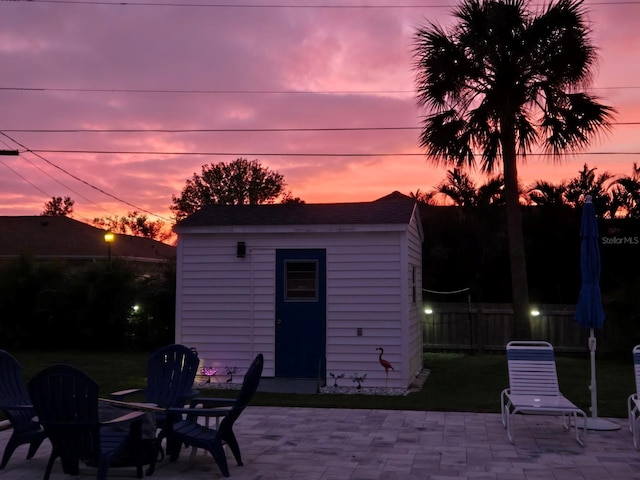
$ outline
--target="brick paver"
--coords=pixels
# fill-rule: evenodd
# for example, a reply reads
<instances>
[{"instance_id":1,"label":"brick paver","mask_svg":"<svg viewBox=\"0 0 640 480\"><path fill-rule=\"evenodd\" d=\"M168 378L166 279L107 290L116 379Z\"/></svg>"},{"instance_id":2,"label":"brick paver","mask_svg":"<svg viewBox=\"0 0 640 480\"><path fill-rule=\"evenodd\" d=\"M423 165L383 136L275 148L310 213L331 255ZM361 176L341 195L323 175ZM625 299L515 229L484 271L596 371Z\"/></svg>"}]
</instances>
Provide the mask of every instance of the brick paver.
<instances>
[{"instance_id":1,"label":"brick paver","mask_svg":"<svg viewBox=\"0 0 640 480\"><path fill-rule=\"evenodd\" d=\"M626 419L611 419L622 427L614 431L588 431L585 448L578 445L572 432L564 431L560 418L541 416L518 416L513 420L515 443L508 442L498 414L332 409L250 407L241 416L235 427L245 465L239 468L229 454L231 478L242 480L419 480L561 480L640 479L640 453L634 449ZM201 452L193 459L186 450L177 463L164 462L152 476L158 479L223 479L213 460ZM46 441L34 459L25 460L27 446L20 447L0 475L1 480L32 480L42 478L50 449ZM68 479L57 462L50 480ZM134 472L126 469L111 469L109 477L115 478ZM2 431L0 435L0 449L4 450L10 431ZM95 478L94 471L87 469L76 479L83 480Z\"/></svg>"}]
</instances>

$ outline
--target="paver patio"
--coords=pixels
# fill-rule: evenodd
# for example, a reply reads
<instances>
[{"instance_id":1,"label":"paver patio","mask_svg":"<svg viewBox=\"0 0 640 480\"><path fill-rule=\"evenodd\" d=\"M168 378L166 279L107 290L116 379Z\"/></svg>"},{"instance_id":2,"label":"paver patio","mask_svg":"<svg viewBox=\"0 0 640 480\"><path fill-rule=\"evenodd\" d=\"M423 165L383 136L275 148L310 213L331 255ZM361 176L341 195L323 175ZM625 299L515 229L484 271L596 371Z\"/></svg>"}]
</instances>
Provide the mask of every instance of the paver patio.
<instances>
[{"instance_id":1,"label":"paver patio","mask_svg":"<svg viewBox=\"0 0 640 480\"><path fill-rule=\"evenodd\" d=\"M543 416L518 416L514 418L514 444L508 441L499 414L409 411L260 407L249 406L235 425L245 466L237 466L229 453L230 478L241 480L393 480L397 479L444 480L458 479L481 480L565 480L640 479L640 452L634 449L626 419L610 419L622 426L616 431L588 431L584 449L578 445L573 434L565 431L559 418ZM185 450L177 463L163 462L151 478L200 480L223 478L213 459L200 452L190 461L190 451ZM27 446L20 447L0 475L1 480L32 480L42 478L50 450L46 440L34 459L25 460ZM50 480L75 478L63 474L57 461ZM134 470L110 469L110 478L117 478ZM82 480L95 478L93 471L86 469L77 479ZM0 435L0 448L4 448L10 432L4 430Z\"/></svg>"}]
</instances>

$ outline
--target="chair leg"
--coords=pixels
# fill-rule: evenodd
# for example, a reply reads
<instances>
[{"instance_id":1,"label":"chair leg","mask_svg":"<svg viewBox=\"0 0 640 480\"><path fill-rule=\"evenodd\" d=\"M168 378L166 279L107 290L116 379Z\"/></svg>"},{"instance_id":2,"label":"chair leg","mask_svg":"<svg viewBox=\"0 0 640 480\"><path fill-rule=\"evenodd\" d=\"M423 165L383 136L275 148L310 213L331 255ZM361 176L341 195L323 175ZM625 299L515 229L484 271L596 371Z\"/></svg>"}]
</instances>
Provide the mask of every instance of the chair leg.
<instances>
[{"instance_id":1,"label":"chair leg","mask_svg":"<svg viewBox=\"0 0 640 480\"><path fill-rule=\"evenodd\" d=\"M506 429L506 417L505 419L506 412L505 395L504 391L502 392L501 393L501 419L502 424Z\"/></svg>"},{"instance_id":2,"label":"chair leg","mask_svg":"<svg viewBox=\"0 0 640 480\"><path fill-rule=\"evenodd\" d=\"M70 457L62 456L60 457L62 465L63 472L69 475L75 476L79 474L79 459L76 457Z\"/></svg>"},{"instance_id":3,"label":"chair leg","mask_svg":"<svg viewBox=\"0 0 640 480\"><path fill-rule=\"evenodd\" d=\"M512 443L514 442L513 437L511 421L511 415L510 408L507 404L507 406L505 410L505 425L507 432L507 436L510 442Z\"/></svg>"},{"instance_id":4,"label":"chair leg","mask_svg":"<svg viewBox=\"0 0 640 480\"><path fill-rule=\"evenodd\" d=\"M166 442L166 453L169 457L171 461L176 461L179 457L180 451L182 446L181 442L176 440L172 435L168 435Z\"/></svg>"},{"instance_id":5,"label":"chair leg","mask_svg":"<svg viewBox=\"0 0 640 480\"><path fill-rule=\"evenodd\" d=\"M149 476L153 474L155 470L155 467L159 457L161 460L164 459L164 451L162 445L162 441L165 436L161 430L159 435L157 436L156 441L155 450L148 468L145 475Z\"/></svg>"},{"instance_id":6,"label":"chair leg","mask_svg":"<svg viewBox=\"0 0 640 480\"><path fill-rule=\"evenodd\" d=\"M2 461L0 465L0 469L3 469L5 467L16 448L19 446L19 443L15 442L13 436L12 436L6 446L5 449L3 456Z\"/></svg>"},{"instance_id":7,"label":"chair leg","mask_svg":"<svg viewBox=\"0 0 640 480\"><path fill-rule=\"evenodd\" d=\"M216 442L208 449L211 454L219 467L223 476L228 477L230 476L225 452L221 442Z\"/></svg>"},{"instance_id":8,"label":"chair leg","mask_svg":"<svg viewBox=\"0 0 640 480\"><path fill-rule=\"evenodd\" d=\"M575 423L576 437L577 442L583 447L585 446L584 442L580 436L579 432L578 419L578 413L573 412L573 415ZM583 428L583 436L587 434L587 417L582 415L579 416L582 417L583 421L582 430Z\"/></svg>"},{"instance_id":9,"label":"chair leg","mask_svg":"<svg viewBox=\"0 0 640 480\"><path fill-rule=\"evenodd\" d=\"M108 456L102 455L101 455L99 459L98 467L97 472L97 477L96 475L97 480L106 480L109 467L109 460Z\"/></svg>"},{"instance_id":10,"label":"chair leg","mask_svg":"<svg viewBox=\"0 0 640 480\"><path fill-rule=\"evenodd\" d=\"M44 480L49 480L50 475L55 461L57 457L54 453L52 453L48 461L44 476Z\"/></svg>"},{"instance_id":11,"label":"chair leg","mask_svg":"<svg viewBox=\"0 0 640 480\"><path fill-rule=\"evenodd\" d=\"M40 438L38 438L38 439L31 442L30 445L27 456L27 459L32 459L35 454L44 440L44 437Z\"/></svg>"},{"instance_id":12,"label":"chair leg","mask_svg":"<svg viewBox=\"0 0 640 480\"><path fill-rule=\"evenodd\" d=\"M227 444L235 458L238 465L242 467L243 463L241 457L240 449L236 438L233 431L229 431L227 435L222 440Z\"/></svg>"}]
</instances>

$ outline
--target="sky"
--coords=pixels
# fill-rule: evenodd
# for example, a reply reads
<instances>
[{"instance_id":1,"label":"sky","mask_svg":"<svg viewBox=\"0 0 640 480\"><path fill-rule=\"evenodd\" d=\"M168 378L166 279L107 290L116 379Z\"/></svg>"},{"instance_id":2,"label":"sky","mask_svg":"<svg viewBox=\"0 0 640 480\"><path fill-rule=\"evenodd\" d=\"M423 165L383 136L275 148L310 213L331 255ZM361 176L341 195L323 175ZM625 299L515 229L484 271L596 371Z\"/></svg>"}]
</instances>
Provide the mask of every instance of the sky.
<instances>
[{"instance_id":1,"label":"sky","mask_svg":"<svg viewBox=\"0 0 640 480\"><path fill-rule=\"evenodd\" d=\"M0 150L20 150L20 156L0 156L0 215L39 215L50 198L70 196L75 202L73 218L83 221L140 211L153 220L171 221L171 195L180 195L186 181L208 164L248 158L282 174L292 195L310 203L369 202L395 191L406 193L431 190L446 177L447 167L430 164L418 142L420 123L426 112L416 105L413 49L415 30L431 22L450 27L455 0L161 0L56 0L0 1ZM611 133L597 138L584 154L564 158L560 164L541 156L531 156L518 168L521 181L526 185L542 179L556 183L577 176L585 162L600 173L631 175L633 162L640 163L640 41L637 27L640 16L640 1L596 1L584 2L599 58L591 93L617 110Z\"/></svg>"}]
</instances>

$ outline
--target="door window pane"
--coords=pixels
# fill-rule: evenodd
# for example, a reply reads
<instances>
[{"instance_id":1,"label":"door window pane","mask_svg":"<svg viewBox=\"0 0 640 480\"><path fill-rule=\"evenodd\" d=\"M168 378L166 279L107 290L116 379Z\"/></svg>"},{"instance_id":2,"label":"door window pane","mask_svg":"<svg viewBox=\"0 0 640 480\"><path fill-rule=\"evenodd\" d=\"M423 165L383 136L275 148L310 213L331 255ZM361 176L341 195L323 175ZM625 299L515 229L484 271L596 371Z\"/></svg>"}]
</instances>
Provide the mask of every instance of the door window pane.
<instances>
[{"instance_id":1,"label":"door window pane","mask_svg":"<svg viewBox=\"0 0 640 480\"><path fill-rule=\"evenodd\" d=\"M285 300L290 301L317 301L318 297L318 272L317 261L285 261Z\"/></svg>"}]
</instances>

